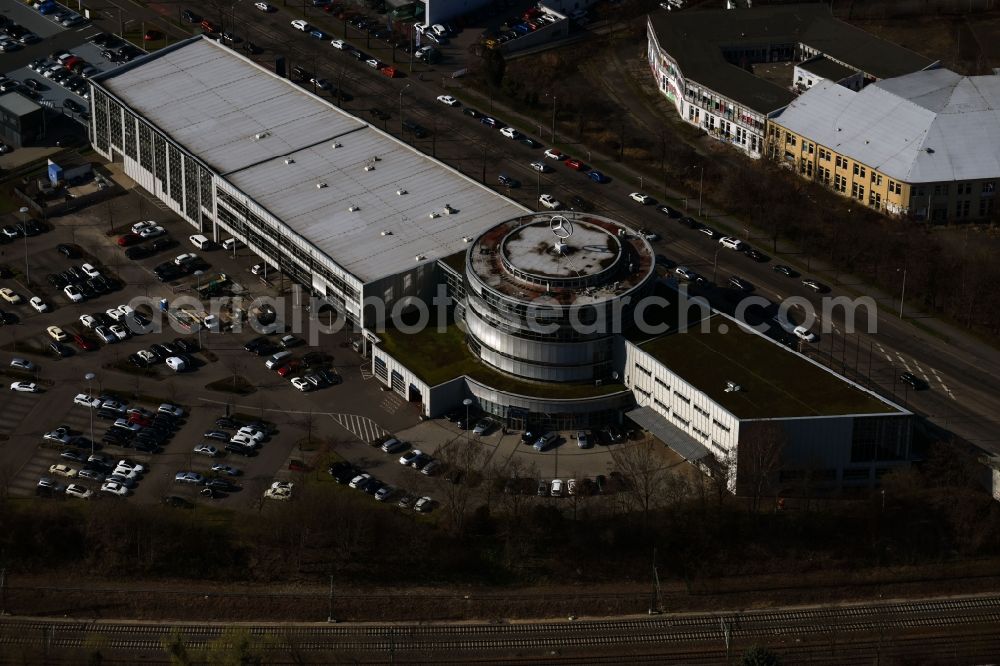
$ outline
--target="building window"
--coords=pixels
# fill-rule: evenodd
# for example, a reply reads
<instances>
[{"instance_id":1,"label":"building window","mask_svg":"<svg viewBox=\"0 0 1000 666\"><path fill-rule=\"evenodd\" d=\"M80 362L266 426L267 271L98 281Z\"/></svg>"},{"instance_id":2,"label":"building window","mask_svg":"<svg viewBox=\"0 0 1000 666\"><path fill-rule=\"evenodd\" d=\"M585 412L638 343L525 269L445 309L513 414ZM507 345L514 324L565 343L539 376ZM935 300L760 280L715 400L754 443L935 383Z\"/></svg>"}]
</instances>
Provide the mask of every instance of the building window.
<instances>
[{"instance_id":1,"label":"building window","mask_svg":"<svg viewBox=\"0 0 1000 666\"><path fill-rule=\"evenodd\" d=\"M992 214L993 208L993 199L986 198L982 198L979 202L979 217L984 218L988 217Z\"/></svg>"},{"instance_id":2,"label":"building window","mask_svg":"<svg viewBox=\"0 0 1000 666\"><path fill-rule=\"evenodd\" d=\"M982 195L990 195L994 193L995 189L995 181L988 181L982 183L981 190Z\"/></svg>"},{"instance_id":3,"label":"building window","mask_svg":"<svg viewBox=\"0 0 1000 666\"><path fill-rule=\"evenodd\" d=\"M669 385L664 382L660 377L655 377L654 381L661 386L669 390Z\"/></svg>"},{"instance_id":4,"label":"building window","mask_svg":"<svg viewBox=\"0 0 1000 666\"><path fill-rule=\"evenodd\" d=\"M786 134L786 144L791 145L789 146L795 147L797 143L796 137L794 135L790 134Z\"/></svg>"},{"instance_id":5,"label":"building window","mask_svg":"<svg viewBox=\"0 0 1000 666\"><path fill-rule=\"evenodd\" d=\"M838 155L835 160L835 168L842 168L843 164L843 160L841 156Z\"/></svg>"},{"instance_id":6,"label":"building window","mask_svg":"<svg viewBox=\"0 0 1000 666\"><path fill-rule=\"evenodd\" d=\"M866 174L866 168L856 163L853 166L853 171L854 175L858 176L861 178L865 178Z\"/></svg>"},{"instance_id":7,"label":"building window","mask_svg":"<svg viewBox=\"0 0 1000 666\"><path fill-rule=\"evenodd\" d=\"M948 196L950 191L950 186L947 184L934 184L933 196Z\"/></svg>"},{"instance_id":8,"label":"building window","mask_svg":"<svg viewBox=\"0 0 1000 666\"><path fill-rule=\"evenodd\" d=\"M698 405L693 405L693 409L698 413L702 415L702 416L709 417L709 413Z\"/></svg>"},{"instance_id":9,"label":"building window","mask_svg":"<svg viewBox=\"0 0 1000 666\"><path fill-rule=\"evenodd\" d=\"M881 194L873 191L869 192L869 204L877 210L881 210Z\"/></svg>"},{"instance_id":10,"label":"building window","mask_svg":"<svg viewBox=\"0 0 1000 666\"><path fill-rule=\"evenodd\" d=\"M858 188L858 192L857 199L860 201L864 202L865 196L865 188L863 185L859 185Z\"/></svg>"},{"instance_id":11,"label":"building window","mask_svg":"<svg viewBox=\"0 0 1000 666\"><path fill-rule=\"evenodd\" d=\"M875 172L872 172L871 176L871 180L874 182L875 186L882 186L882 175Z\"/></svg>"},{"instance_id":12,"label":"building window","mask_svg":"<svg viewBox=\"0 0 1000 666\"><path fill-rule=\"evenodd\" d=\"M957 218L966 218L969 216L970 206L970 200L964 200L957 202L955 214Z\"/></svg>"},{"instance_id":13,"label":"building window","mask_svg":"<svg viewBox=\"0 0 1000 666\"><path fill-rule=\"evenodd\" d=\"M673 394L680 400L687 404L690 404L690 399L687 397L676 392Z\"/></svg>"},{"instance_id":14,"label":"building window","mask_svg":"<svg viewBox=\"0 0 1000 666\"><path fill-rule=\"evenodd\" d=\"M916 197L922 197L926 195L926 191L924 186L914 186L911 190L911 196ZM897 190L901 193L901 189Z\"/></svg>"},{"instance_id":15,"label":"building window","mask_svg":"<svg viewBox=\"0 0 1000 666\"><path fill-rule=\"evenodd\" d=\"M648 376L652 374L651 371L637 363L635 365L636 369L637 369Z\"/></svg>"},{"instance_id":16,"label":"building window","mask_svg":"<svg viewBox=\"0 0 1000 666\"><path fill-rule=\"evenodd\" d=\"M967 182L965 183L957 183L957 195L970 195L972 192L972 182Z\"/></svg>"},{"instance_id":17,"label":"building window","mask_svg":"<svg viewBox=\"0 0 1000 666\"><path fill-rule=\"evenodd\" d=\"M834 189L844 194L846 191L847 178L840 175L836 174L834 178Z\"/></svg>"},{"instance_id":18,"label":"building window","mask_svg":"<svg viewBox=\"0 0 1000 666\"><path fill-rule=\"evenodd\" d=\"M681 417L676 413L676 412L672 413L672 418L676 421L680 423L686 428L689 426L689 422Z\"/></svg>"},{"instance_id":19,"label":"building window","mask_svg":"<svg viewBox=\"0 0 1000 666\"><path fill-rule=\"evenodd\" d=\"M894 181L890 180L888 182L888 193L901 193L901 186Z\"/></svg>"},{"instance_id":20,"label":"building window","mask_svg":"<svg viewBox=\"0 0 1000 666\"><path fill-rule=\"evenodd\" d=\"M730 432L730 428L726 426L716 419L713 419L713 425L725 432L728 433Z\"/></svg>"},{"instance_id":21,"label":"building window","mask_svg":"<svg viewBox=\"0 0 1000 666\"><path fill-rule=\"evenodd\" d=\"M183 191L182 170L182 163L180 151L172 144L168 145L169 159L168 165L169 177L169 195L177 204L181 204Z\"/></svg>"}]
</instances>

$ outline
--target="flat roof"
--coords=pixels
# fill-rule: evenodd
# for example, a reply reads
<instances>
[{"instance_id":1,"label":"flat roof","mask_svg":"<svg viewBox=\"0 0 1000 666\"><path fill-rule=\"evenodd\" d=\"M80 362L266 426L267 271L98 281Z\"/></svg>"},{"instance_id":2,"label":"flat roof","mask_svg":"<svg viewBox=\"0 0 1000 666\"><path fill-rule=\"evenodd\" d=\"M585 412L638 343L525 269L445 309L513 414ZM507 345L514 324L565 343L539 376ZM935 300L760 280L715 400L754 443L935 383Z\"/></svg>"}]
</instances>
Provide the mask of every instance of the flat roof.
<instances>
[{"instance_id":1,"label":"flat roof","mask_svg":"<svg viewBox=\"0 0 1000 666\"><path fill-rule=\"evenodd\" d=\"M17 92L9 92L0 96L0 105L7 109L16 115L21 116L27 115L41 109L41 106L30 99Z\"/></svg>"},{"instance_id":2,"label":"flat roof","mask_svg":"<svg viewBox=\"0 0 1000 666\"><path fill-rule=\"evenodd\" d=\"M360 280L366 283L463 250L469 240L497 223L529 210L224 46L212 40L197 37L165 48L93 79L221 175L226 180Z\"/></svg>"},{"instance_id":3,"label":"flat roof","mask_svg":"<svg viewBox=\"0 0 1000 666\"><path fill-rule=\"evenodd\" d=\"M845 66L835 61L829 59L823 56L818 56L799 64L800 68L818 76L836 83L856 74L857 70Z\"/></svg>"},{"instance_id":4,"label":"flat roof","mask_svg":"<svg viewBox=\"0 0 1000 666\"><path fill-rule=\"evenodd\" d=\"M643 343L639 347L737 417L743 419L781 418L862 414L903 414L907 413L855 384L775 342L740 325L735 319L716 313L704 326L694 326L683 332L668 333ZM734 382L742 388L738 391L726 392L727 382Z\"/></svg>"},{"instance_id":5,"label":"flat roof","mask_svg":"<svg viewBox=\"0 0 1000 666\"><path fill-rule=\"evenodd\" d=\"M485 385L506 392L527 396L554 399L582 398L600 396L630 390L622 384L605 383L598 387L591 383L565 383L528 381L501 372L484 363L469 351L464 331L452 322L442 331L438 331L436 326L430 325L415 333L406 333L396 329L388 329L377 333L382 342L378 346L401 363L423 381L432 387L464 375Z\"/></svg>"},{"instance_id":6,"label":"flat roof","mask_svg":"<svg viewBox=\"0 0 1000 666\"><path fill-rule=\"evenodd\" d=\"M909 183L931 183L995 178L1000 176L1000 75L963 76L946 69L935 69L877 82L857 92L827 81L821 81L804 93L773 120L776 124L870 167L893 179Z\"/></svg>"},{"instance_id":7,"label":"flat roof","mask_svg":"<svg viewBox=\"0 0 1000 666\"><path fill-rule=\"evenodd\" d=\"M934 62L910 50L883 40L835 18L824 3L760 6L749 9L728 10L656 11L650 14L650 22L661 48L676 60L684 76L758 112L767 113L780 109L796 97L790 89L759 78L741 67L726 60L723 52L727 49L768 48L781 45L807 45L835 59L879 78L897 76L929 67Z\"/></svg>"}]
</instances>

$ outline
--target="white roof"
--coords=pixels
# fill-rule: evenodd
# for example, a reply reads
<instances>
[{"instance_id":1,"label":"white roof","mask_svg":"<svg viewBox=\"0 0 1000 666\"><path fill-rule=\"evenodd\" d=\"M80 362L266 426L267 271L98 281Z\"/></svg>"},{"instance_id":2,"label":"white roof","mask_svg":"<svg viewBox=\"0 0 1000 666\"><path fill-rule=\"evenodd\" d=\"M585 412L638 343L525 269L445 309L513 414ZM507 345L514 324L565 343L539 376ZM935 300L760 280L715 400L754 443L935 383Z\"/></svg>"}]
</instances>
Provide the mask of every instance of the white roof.
<instances>
[{"instance_id":1,"label":"white roof","mask_svg":"<svg viewBox=\"0 0 1000 666\"><path fill-rule=\"evenodd\" d=\"M857 92L829 81L820 81L790 104L775 120L779 125L877 170L891 178L910 183L960 181L1000 177L1000 75L965 77L943 68L918 72L872 84Z\"/></svg>"},{"instance_id":2,"label":"white roof","mask_svg":"<svg viewBox=\"0 0 1000 666\"><path fill-rule=\"evenodd\" d=\"M462 237L474 238L498 222L524 213L527 209L312 94L213 40L195 38L158 52L96 80L143 117L222 175L225 179L363 282L368 282L468 248ZM431 219L431 212L443 213L447 204L454 212Z\"/></svg>"}]
</instances>

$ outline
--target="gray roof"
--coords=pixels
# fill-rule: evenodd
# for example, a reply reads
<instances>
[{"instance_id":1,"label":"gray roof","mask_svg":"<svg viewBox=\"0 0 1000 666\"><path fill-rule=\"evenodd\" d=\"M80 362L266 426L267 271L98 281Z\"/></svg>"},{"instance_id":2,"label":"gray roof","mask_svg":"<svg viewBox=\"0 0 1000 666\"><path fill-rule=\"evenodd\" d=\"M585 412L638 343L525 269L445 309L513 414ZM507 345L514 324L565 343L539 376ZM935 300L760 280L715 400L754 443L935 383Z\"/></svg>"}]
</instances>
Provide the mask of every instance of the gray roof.
<instances>
[{"instance_id":1,"label":"gray roof","mask_svg":"<svg viewBox=\"0 0 1000 666\"><path fill-rule=\"evenodd\" d=\"M95 80L295 231L363 282L404 271L422 262L447 256L468 247L462 237L473 238L502 220L522 214L527 210L467 177L210 39L196 38L157 52ZM456 212L431 219L431 212L443 212L446 204Z\"/></svg>"},{"instance_id":2,"label":"gray roof","mask_svg":"<svg viewBox=\"0 0 1000 666\"><path fill-rule=\"evenodd\" d=\"M856 92L827 81L820 82L804 93L774 120L777 124L864 164L896 180L911 183L973 180L1000 177L1000 75L966 77L944 69L935 69L878 82Z\"/></svg>"},{"instance_id":3,"label":"gray roof","mask_svg":"<svg viewBox=\"0 0 1000 666\"><path fill-rule=\"evenodd\" d=\"M678 12L657 11L650 14L650 21L660 46L677 61L685 78L690 78L741 104L762 113L776 111L795 98L789 89L757 77L748 71L727 61L722 55L726 47L767 48L771 46L804 44L877 78L886 78L920 70L932 65L932 61L914 52L876 37L860 29L834 18L825 3L761 6L746 10L697 10Z\"/></svg>"},{"instance_id":4,"label":"gray roof","mask_svg":"<svg viewBox=\"0 0 1000 666\"><path fill-rule=\"evenodd\" d=\"M636 408L624 413L637 424L648 431L683 458L692 462L697 461L712 455L709 449L689 435L674 425L662 415L650 407L646 406Z\"/></svg>"},{"instance_id":5,"label":"gray roof","mask_svg":"<svg viewBox=\"0 0 1000 666\"><path fill-rule=\"evenodd\" d=\"M23 116L32 113L41 109L40 105L17 92L10 92L0 96L0 105L7 109L12 113L19 116Z\"/></svg>"},{"instance_id":6,"label":"gray roof","mask_svg":"<svg viewBox=\"0 0 1000 666\"><path fill-rule=\"evenodd\" d=\"M839 63L822 56L818 56L800 64L799 67L808 72L820 77L834 82L838 82L856 74L857 70L844 66Z\"/></svg>"}]
</instances>

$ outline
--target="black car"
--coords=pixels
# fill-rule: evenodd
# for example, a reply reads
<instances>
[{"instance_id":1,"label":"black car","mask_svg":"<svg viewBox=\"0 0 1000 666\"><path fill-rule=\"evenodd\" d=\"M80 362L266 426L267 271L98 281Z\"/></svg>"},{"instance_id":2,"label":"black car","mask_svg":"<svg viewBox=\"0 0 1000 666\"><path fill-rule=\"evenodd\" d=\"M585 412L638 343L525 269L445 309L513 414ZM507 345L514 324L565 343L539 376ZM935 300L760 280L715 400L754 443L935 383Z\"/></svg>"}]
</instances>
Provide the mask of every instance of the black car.
<instances>
[{"instance_id":1,"label":"black car","mask_svg":"<svg viewBox=\"0 0 1000 666\"><path fill-rule=\"evenodd\" d=\"M46 230L38 220L28 220L24 225L24 231L26 235L30 237L38 235L44 232Z\"/></svg>"},{"instance_id":2,"label":"black car","mask_svg":"<svg viewBox=\"0 0 1000 666\"><path fill-rule=\"evenodd\" d=\"M172 263L159 266L154 269L154 274L160 282L165 282L174 280L182 276L184 272L181 268Z\"/></svg>"},{"instance_id":3,"label":"black car","mask_svg":"<svg viewBox=\"0 0 1000 666\"><path fill-rule=\"evenodd\" d=\"M197 340L193 338L179 338L181 337L173 339L173 345L179 350L184 353L192 353L197 352L199 348Z\"/></svg>"},{"instance_id":4,"label":"black car","mask_svg":"<svg viewBox=\"0 0 1000 666\"><path fill-rule=\"evenodd\" d=\"M667 205L661 205L656 208L661 212L669 217L675 219L681 217L681 213L675 209Z\"/></svg>"},{"instance_id":5,"label":"black car","mask_svg":"<svg viewBox=\"0 0 1000 666\"><path fill-rule=\"evenodd\" d=\"M85 284L98 294L105 294L111 291L110 285L100 276L96 277L85 280Z\"/></svg>"},{"instance_id":6,"label":"black car","mask_svg":"<svg viewBox=\"0 0 1000 666\"><path fill-rule=\"evenodd\" d=\"M736 275L730 277L728 281L731 286L743 292L749 292L754 290L754 286L748 281Z\"/></svg>"},{"instance_id":7,"label":"black car","mask_svg":"<svg viewBox=\"0 0 1000 666\"><path fill-rule=\"evenodd\" d=\"M226 417L221 417L215 421L216 427L226 429L235 429L242 426L242 423L236 420Z\"/></svg>"},{"instance_id":8,"label":"black car","mask_svg":"<svg viewBox=\"0 0 1000 666\"><path fill-rule=\"evenodd\" d=\"M59 356L65 358L73 355L73 349L61 343L56 341L52 341L49 344L49 349Z\"/></svg>"},{"instance_id":9,"label":"black car","mask_svg":"<svg viewBox=\"0 0 1000 666\"><path fill-rule=\"evenodd\" d=\"M176 495L171 495L163 498L163 503L168 506L175 508L194 508L194 504L186 499Z\"/></svg>"},{"instance_id":10,"label":"black car","mask_svg":"<svg viewBox=\"0 0 1000 666\"><path fill-rule=\"evenodd\" d=\"M154 240L151 246L152 252L158 252L175 247L177 245L177 241L169 237L162 237Z\"/></svg>"},{"instance_id":11,"label":"black car","mask_svg":"<svg viewBox=\"0 0 1000 666\"><path fill-rule=\"evenodd\" d=\"M506 187L512 188L516 188L520 186L520 181L505 174L499 174L498 179L498 183Z\"/></svg>"},{"instance_id":12,"label":"black car","mask_svg":"<svg viewBox=\"0 0 1000 666\"><path fill-rule=\"evenodd\" d=\"M262 52L262 48L250 41L246 41L243 45L243 49L248 53L252 55L258 54Z\"/></svg>"},{"instance_id":13,"label":"black car","mask_svg":"<svg viewBox=\"0 0 1000 666\"><path fill-rule=\"evenodd\" d=\"M125 248L124 255L131 260L136 260L146 258L153 254L152 250L149 246L141 245Z\"/></svg>"},{"instance_id":14,"label":"black car","mask_svg":"<svg viewBox=\"0 0 1000 666\"><path fill-rule=\"evenodd\" d=\"M302 358L303 363L310 367L316 367L321 366L328 362L329 358L325 353L317 351L313 351L305 354Z\"/></svg>"},{"instance_id":15,"label":"black car","mask_svg":"<svg viewBox=\"0 0 1000 666\"><path fill-rule=\"evenodd\" d=\"M762 262L766 261L768 257L759 251L750 247L743 251L746 256L757 262Z\"/></svg>"},{"instance_id":16,"label":"black car","mask_svg":"<svg viewBox=\"0 0 1000 666\"><path fill-rule=\"evenodd\" d=\"M181 13L182 20L188 23L195 24L201 22L202 18L191 10L186 9Z\"/></svg>"},{"instance_id":17,"label":"black car","mask_svg":"<svg viewBox=\"0 0 1000 666\"><path fill-rule=\"evenodd\" d=\"M539 148L543 145L532 138L528 137L520 137L519 142L531 148Z\"/></svg>"},{"instance_id":18,"label":"black car","mask_svg":"<svg viewBox=\"0 0 1000 666\"><path fill-rule=\"evenodd\" d=\"M121 418L121 414L115 410L101 408L97 411L96 416L104 420L109 420L113 421Z\"/></svg>"},{"instance_id":19,"label":"black car","mask_svg":"<svg viewBox=\"0 0 1000 666\"><path fill-rule=\"evenodd\" d=\"M103 32L98 34L91 38L91 41L95 44L102 47L106 47L114 41L115 41L115 37L109 33Z\"/></svg>"},{"instance_id":20,"label":"black car","mask_svg":"<svg viewBox=\"0 0 1000 666\"><path fill-rule=\"evenodd\" d=\"M129 355L127 360L130 364L139 368L145 368L149 366L149 364L144 358L140 356L136 353L132 353L134 354Z\"/></svg>"},{"instance_id":21,"label":"black car","mask_svg":"<svg viewBox=\"0 0 1000 666\"><path fill-rule=\"evenodd\" d=\"M292 73L294 77L307 81L313 78L313 74L309 71L300 66L296 66L292 68Z\"/></svg>"},{"instance_id":22,"label":"black car","mask_svg":"<svg viewBox=\"0 0 1000 666\"><path fill-rule=\"evenodd\" d=\"M429 132L424 128L411 120L403 120L402 125L404 133L412 133L418 139L429 136Z\"/></svg>"},{"instance_id":23,"label":"black car","mask_svg":"<svg viewBox=\"0 0 1000 666\"><path fill-rule=\"evenodd\" d=\"M138 438L134 444L136 451L147 453L156 453L160 451L161 447L154 442L146 440L138 440Z\"/></svg>"},{"instance_id":24,"label":"black car","mask_svg":"<svg viewBox=\"0 0 1000 666\"><path fill-rule=\"evenodd\" d=\"M323 369L318 372L319 377L328 385L332 386L339 385L342 380L340 376L328 370Z\"/></svg>"},{"instance_id":25,"label":"black car","mask_svg":"<svg viewBox=\"0 0 1000 666\"><path fill-rule=\"evenodd\" d=\"M928 389L929 385L927 381L909 372L905 372L900 375L900 380L915 390L919 391Z\"/></svg>"},{"instance_id":26,"label":"black car","mask_svg":"<svg viewBox=\"0 0 1000 666\"><path fill-rule=\"evenodd\" d=\"M256 452L254 448L236 443L230 443L225 446L226 451L247 457L255 456Z\"/></svg>"},{"instance_id":27,"label":"black car","mask_svg":"<svg viewBox=\"0 0 1000 666\"><path fill-rule=\"evenodd\" d=\"M49 283L50 284L57 289L61 289L65 287L68 283L61 275L57 274L48 274L46 278Z\"/></svg>"},{"instance_id":28,"label":"black car","mask_svg":"<svg viewBox=\"0 0 1000 666\"><path fill-rule=\"evenodd\" d=\"M578 211L589 212L593 210L593 207L591 203L579 196L574 195L570 200L571 208Z\"/></svg>"},{"instance_id":29,"label":"black car","mask_svg":"<svg viewBox=\"0 0 1000 666\"><path fill-rule=\"evenodd\" d=\"M373 108L369 109L369 114L374 118L385 121L391 118L389 114L377 108Z\"/></svg>"},{"instance_id":30,"label":"black car","mask_svg":"<svg viewBox=\"0 0 1000 666\"><path fill-rule=\"evenodd\" d=\"M226 479L220 478L213 478L206 481L204 485L209 488L226 493L238 491L240 487L234 483Z\"/></svg>"},{"instance_id":31,"label":"black car","mask_svg":"<svg viewBox=\"0 0 1000 666\"><path fill-rule=\"evenodd\" d=\"M247 342L244 346L244 350L248 352L255 352L257 348L261 346L266 344L270 344L270 342L267 338L263 337L259 337L254 339Z\"/></svg>"},{"instance_id":32,"label":"black car","mask_svg":"<svg viewBox=\"0 0 1000 666\"><path fill-rule=\"evenodd\" d=\"M691 229L696 229L700 226L694 219L688 216L684 216L676 219L681 224Z\"/></svg>"}]
</instances>

